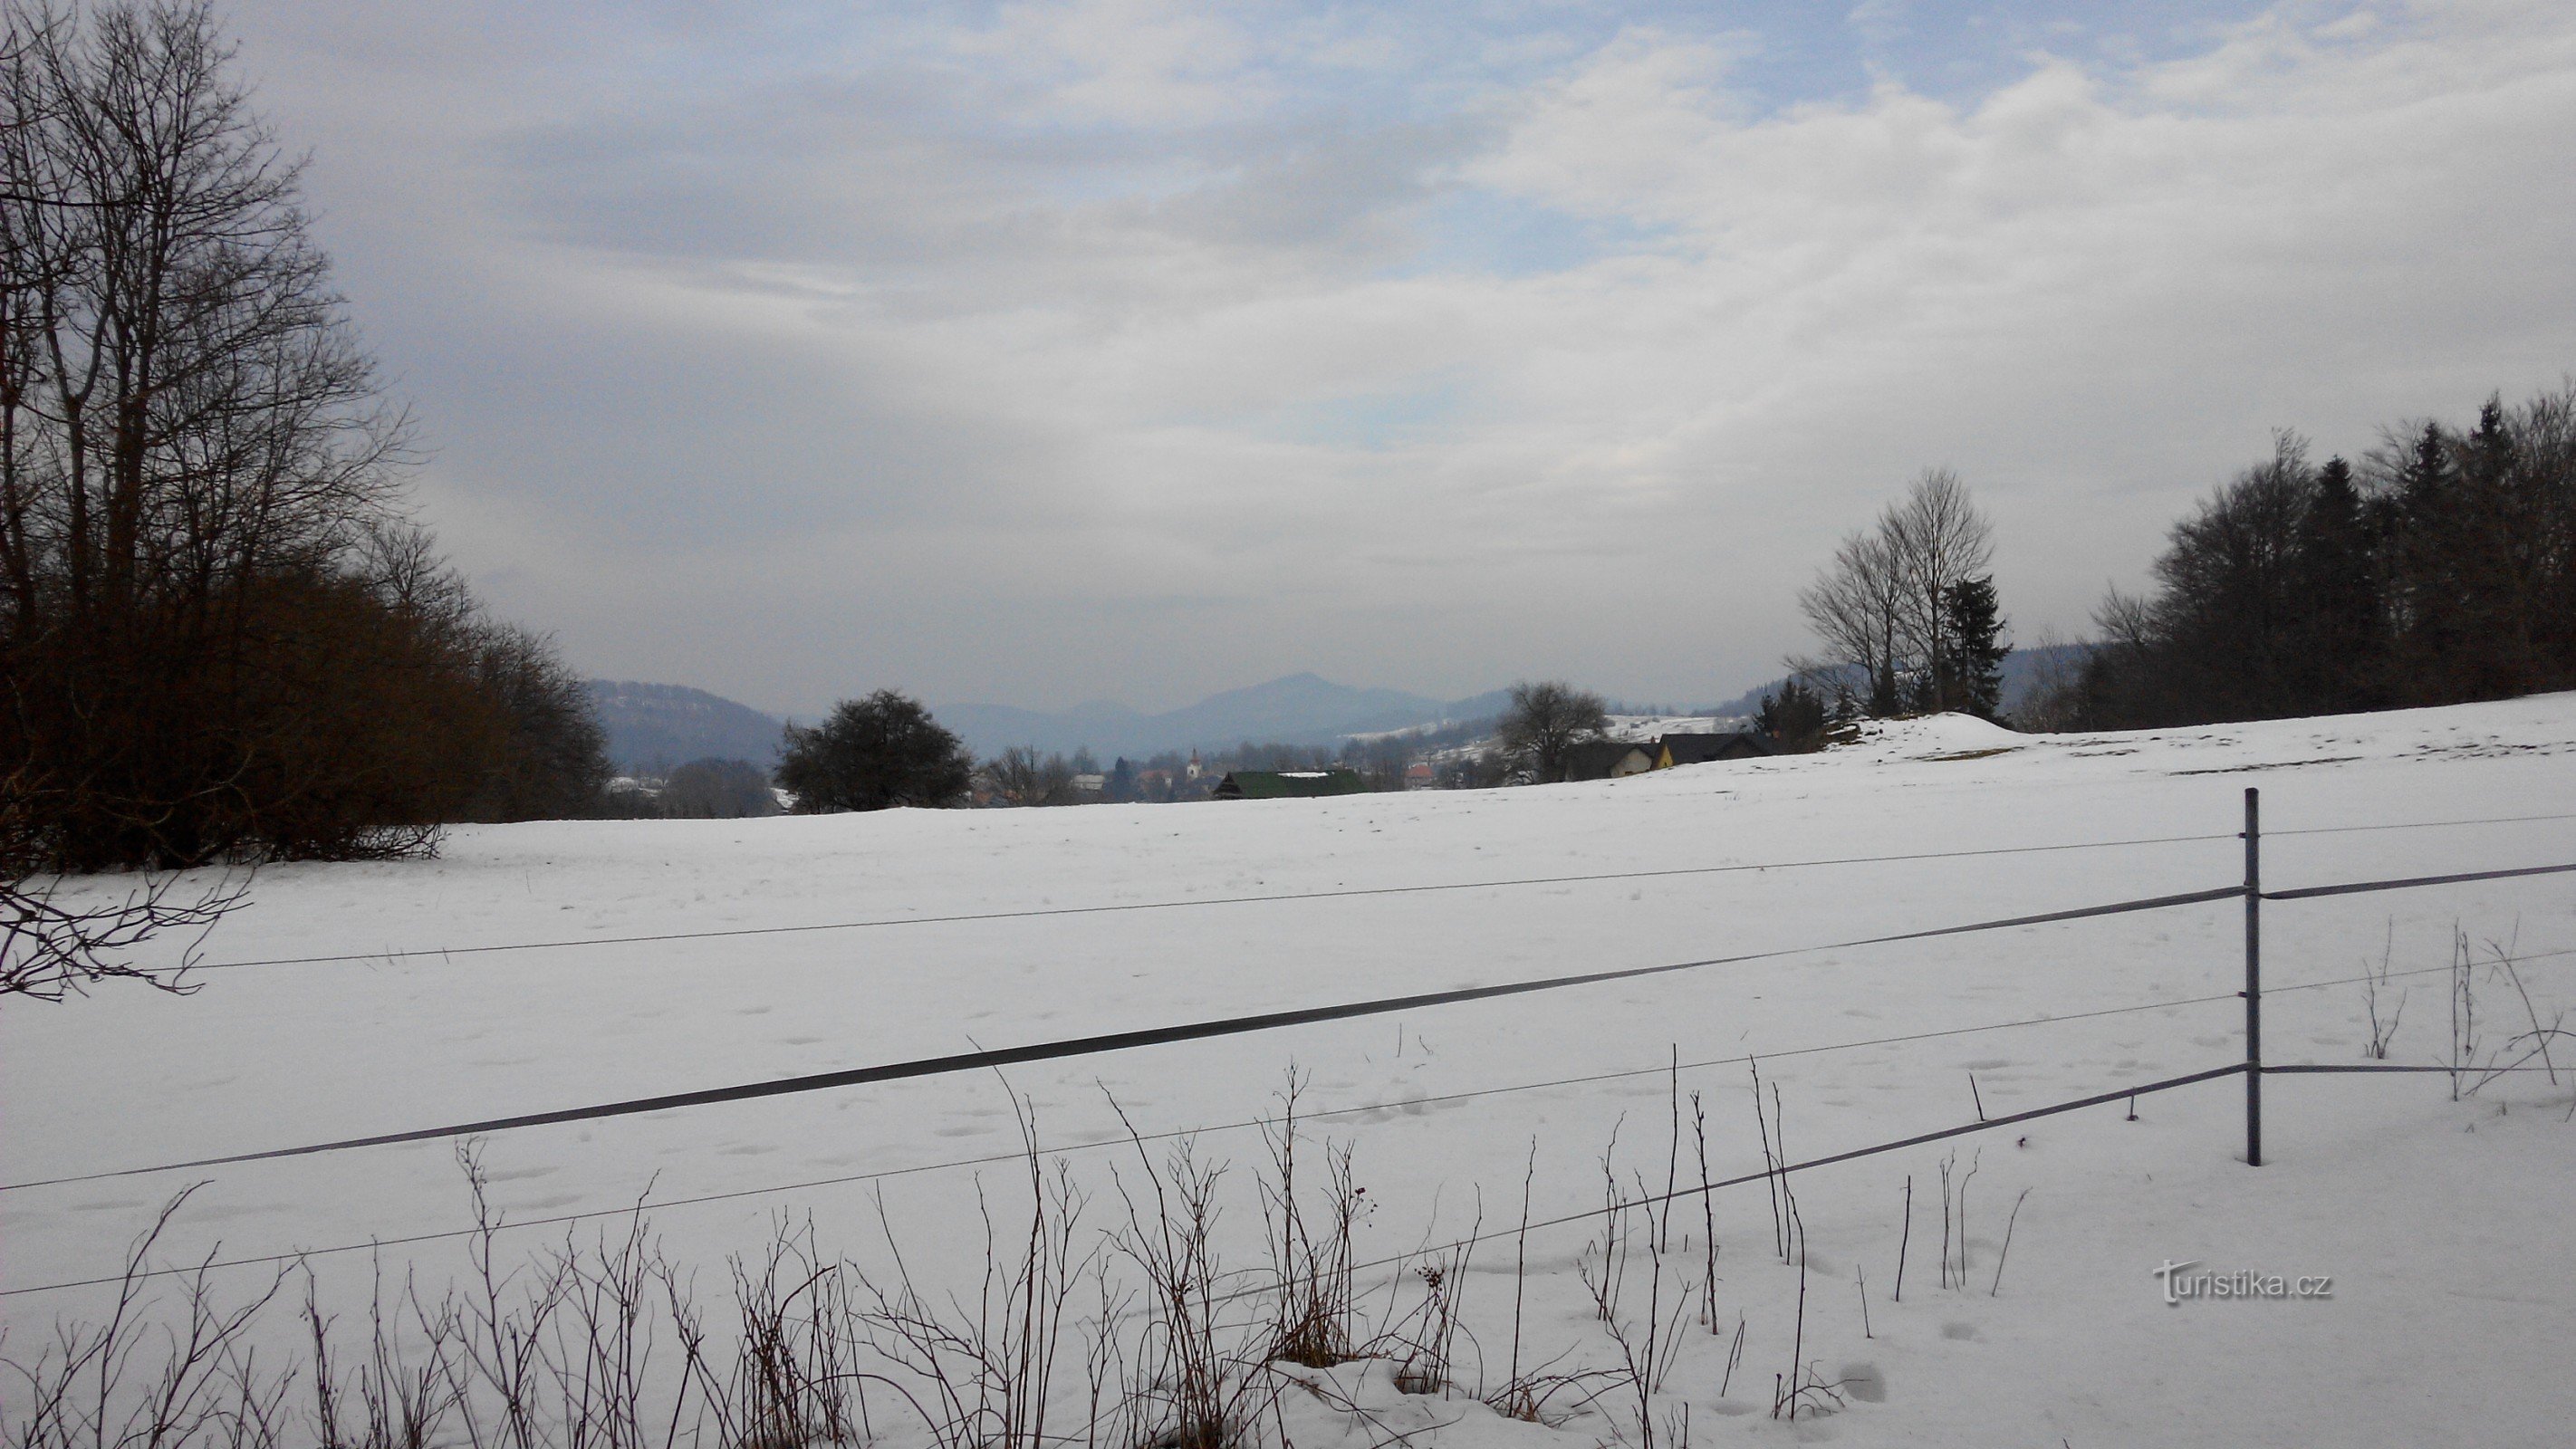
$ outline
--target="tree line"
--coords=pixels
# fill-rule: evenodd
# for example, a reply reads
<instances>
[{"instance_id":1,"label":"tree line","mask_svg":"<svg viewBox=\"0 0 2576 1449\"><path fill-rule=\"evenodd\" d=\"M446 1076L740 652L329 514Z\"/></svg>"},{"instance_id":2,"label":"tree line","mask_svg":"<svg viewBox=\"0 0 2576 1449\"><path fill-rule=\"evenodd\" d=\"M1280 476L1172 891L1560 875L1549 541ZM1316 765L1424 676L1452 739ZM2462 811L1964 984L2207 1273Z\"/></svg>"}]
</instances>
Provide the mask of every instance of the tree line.
<instances>
[{"instance_id":1,"label":"tree line","mask_svg":"<svg viewBox=\"0 0 2576 1449\"><path fill-rule=\"evenodd\" d=\"M2510 405L2492 396L2466 429L2429 420L2389 427L2356 464L2336 455L2316 464L2304 438L2281 434L2270 458L2240 472L2173 526L2146 595L2109 594L2094 615L2102 639L2062 703L2077 728L2145 727L2469 702L2576 686L2576 385Z\"/></svg>"},{"instance_id":2,"label":"tree line","mask_svg":"<svg viewBox=\"0 0 2576 1449\"><path fill-rule=\"evenodd\" d=\"M2026 693L2022 725L2050 729L2139 728L2453 704L2576 687L2576 383L2511 404L2492 395L2467 427L2427 419L2387 426L2356 462L2339 455L2317 462L2300 434L2278 434L2270 457L2240 471L2173 525L2142 595L2112 589L2092 615L2098 638ZM2001 662L2010 652L1991 574L1991 527L1953 474L1928 470L1870 529L1847 537L1798 603L1824 649L1791 662L1798 675L1763 703L1760 727L1783 740L1817 741L1837 718L1956 710L2001 721Z\"/></svg>"},{"instance_id":3,"label":"tree line","mask_svg":"<svg viewBox=\"0 0 2576 1449\"><path fill-rule=\"evenodd\" d=\"M542 637L490 617L402 510L410 431L348 319L299 193L299 172L252 109L210 10L194 3L100 4L81 16L10 6L0 71L0 653L10 692L0 719L0 845L8 872L192 865L240 858L392 856L423 849L440 822L562 813L595 795L607 768L578 683Z\"/></svg>"}]
</instances>

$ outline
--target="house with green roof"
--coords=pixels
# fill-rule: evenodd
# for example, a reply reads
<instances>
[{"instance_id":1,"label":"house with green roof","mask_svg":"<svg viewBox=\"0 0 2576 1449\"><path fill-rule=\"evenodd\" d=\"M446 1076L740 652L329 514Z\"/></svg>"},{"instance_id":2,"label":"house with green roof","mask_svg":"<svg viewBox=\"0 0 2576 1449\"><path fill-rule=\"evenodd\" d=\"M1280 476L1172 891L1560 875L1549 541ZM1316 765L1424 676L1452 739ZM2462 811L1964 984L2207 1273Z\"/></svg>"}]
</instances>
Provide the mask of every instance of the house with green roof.
<instances>
[{"instance_id":1,"label":"house with green roof","mask_svg":"<svg viewBox=\"0 0 2576 1449\"><path fill-rule=\"evenodd\" d=\"M1343 767L1317 770L1265 771L1237 770L1226 775L1212 793L1215 799L1267 799L1333 796L1365 792L1365 782L1357 772Z\"/></svg>"}]
</instances>

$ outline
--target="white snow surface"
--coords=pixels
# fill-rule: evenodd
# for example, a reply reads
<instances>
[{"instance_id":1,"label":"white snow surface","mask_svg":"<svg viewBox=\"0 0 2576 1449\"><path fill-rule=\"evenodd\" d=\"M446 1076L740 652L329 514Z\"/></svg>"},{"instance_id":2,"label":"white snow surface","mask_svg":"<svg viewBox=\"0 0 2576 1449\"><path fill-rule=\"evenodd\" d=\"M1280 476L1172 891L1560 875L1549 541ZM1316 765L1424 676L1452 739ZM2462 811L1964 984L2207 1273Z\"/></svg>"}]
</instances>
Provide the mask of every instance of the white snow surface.
<instances>
[{"instance_id":1,"label":"white snow surface","mask_svg":"<svg viewBox=\"0 0 2576 1449\"><path fill-rule=\"evenodd\" d=\"M1721 733L1743 728L1747 722L1736 717L1611 715L1606 738L1634 742L1650 742L1672 733Z\"/></svg>"},{"instance_id":2,"label":"white snow surface","mask_svg":"<svg viewBox=\"0 0 2576 1449\"><path fill-rule=\"evenodd\" d=\"M2024 736L1956 716L1884 725L1827 754L1689 767L1610 783L1263 802L459 828L432 862L273 866L204 946L203 990L180 999L128 988L0 1013L6 1181L35 1180L1076 1035L1528 978L1755 953L2239 883L2243 789L2260 787L2271 888L2576 861L2576 820L2377 828L2576 813L2576 694L2450 709L2105 735ZM1839 1412L1790 1424L1766 1417L1774 1375L1788 1371L1799 1274L1776 1258L1762 1184L1717 1196L1720 1314L1746 1323L1743 1364L1720 1396L1727 1340L1694 1330L1661 1399L1703 1444L2562 1444L2576 1415L2571 1088L2531 1073L2453 1103L2444 1076L2276 1077L2265 1082L2267 1166L2243 1164L2243 1082L2227 1079L1960 1140L1802 1173L1793 1182L1809 1235L1806 1361L1861 1388ZM2241 1060L2244 907L2230 900L2178 909L1749 961L1576 989L1012 1068L1050 1146L1115 1138L1111 1097L1147 1133L1203 1125L1198 1153L1239 1164L1224 1246L1235 1267L1260 1259L1249 1171L1285 1071L1308 1073L1315 1133L1352 1143L1372 1203L1357 1249L1369 1259L1511 1223L1534 1147L1533 1217L1597 1208L1613 1132L1621 1176L1666 1174L1669 1060L1707 1105L1713 1174L1760 1169L1744 1053L1780 1091L1790 1157L1814 1157ZM902 1175L656 1210L666 1249L704 1264L702 1288L786 1212L858 1259L880 1242L875 1189L920 1278L970 1271L972 1166L1016 1145L1008 1098L991 1074L965 1074L501 1134L484 1147L499 1203L517 1220L883 1172ZM0 1289L106 1274L169 1191L207 1181L170 1229L165 1256L233 1258L380 1240L387 1276L457 1272L459 1243L396 1241L465 1224L465 1190L446 1142L0 1192ZM2361 988L2276 989L2448 962L2453 928L2509 945L2543 1023L2576 996L2576 944L2576 875L2275 903L2263 909L2268 1060L2358 1062L2369 1034ZM1623 1432L1612 1404L1548 1429L1497 1418L1472 1399L1402 1396L1366 1363L1333 1370L1376 1419L1337 1415L1291 1389L1298 1444L1593 1445ZM1610 1352L1575 1275L1592 1224L1530 1235L1528 1356L1603 1363ZM2214 1271L2333 1276L2330 1300L2163 1302L2151 1269L2187 1259ZM1487 1389L1500 1385L1513 1293L1510 1240L1479 1249L1465 1299ZM1964 1290L1936 1284L1938 1164L1953 1152L1973 1179ZM2448 978L2409 979L2392 1061L2448 1060ZM105 1303L80 1289L0 1297L13 1348ZM2511 985L2476 977L2486 1049L2528 1027ZM314 1260L329 1286L362 1288L373 1267L364 1252ZM1072 1151L1077 1173L1102 1191L1126 1147ZM1902 1303L1891 1301L1907 1177L1915 1200ZM430 951L300 965L275 958Z\"/></svg>"}]
</instances>

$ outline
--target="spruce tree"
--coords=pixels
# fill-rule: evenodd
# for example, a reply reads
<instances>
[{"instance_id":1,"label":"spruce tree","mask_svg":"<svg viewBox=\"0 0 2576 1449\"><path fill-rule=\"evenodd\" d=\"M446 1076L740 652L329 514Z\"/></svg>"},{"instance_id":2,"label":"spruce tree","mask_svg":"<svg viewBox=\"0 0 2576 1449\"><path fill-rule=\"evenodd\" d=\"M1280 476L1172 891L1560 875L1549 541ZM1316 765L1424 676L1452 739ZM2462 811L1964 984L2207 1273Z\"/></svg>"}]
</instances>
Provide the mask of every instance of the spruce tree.
<instances>
[{"instance_id":1,"label":"spruce tree","mask_svg":"<svg viewBox=\"0 0 2576 1449\"><path fill-rule=\"evenodd\" d=\"M1949 706L1982 719L2000 722L2002 693L2001 664L2013 646L2001 641L2005 629L1991 575L1976 575L1961 580L1945 592L1943 603L1947 624L1947 659L1939 672L1952 693Z\"/></svg>"},{"instance_id":2,"label":"spruce tree","mask_svg":"<svg viewBox=\"0 0 2576 1449\"><path fill-rule=\"evenodd\" d=\"M2362 707L2370 700L2385 644L2379 581L2366 505L2348 464L2339 456L2330 459L2316 472L2296 537L2293 568L2299 617L2294 624L2298 707L2326 713Z\"/></svg>"},{"instance_id":3,"label":"spruce tree","mask_svg":"<svg viewBox=\"0 0 2576 1449\"><path fill-rule=\"evenodd\" d=\"M2426 423L2397 469L2394 485L2396 535L2393 543L2395 599L2401 629L2402 665L2420 699L2438 697L2446 691L2428 686L2457 648L2462 616L2457 486L2451 438L2435 423Z\"/></svg>"},{"instance_id":4,"label":"spruce tree","mask_svg":"<svg viewBox=\"0 0 2576 1449\"><path fill-rule=\"evenodd\" d=\"M1819 742L1827 722L1826 706L1820 695L1796 678L1790 678L1777 693L1763 698L1756 716L1757 731L1786 748L1796 750L1813 749Z\"/></svg>"}]
</instances>

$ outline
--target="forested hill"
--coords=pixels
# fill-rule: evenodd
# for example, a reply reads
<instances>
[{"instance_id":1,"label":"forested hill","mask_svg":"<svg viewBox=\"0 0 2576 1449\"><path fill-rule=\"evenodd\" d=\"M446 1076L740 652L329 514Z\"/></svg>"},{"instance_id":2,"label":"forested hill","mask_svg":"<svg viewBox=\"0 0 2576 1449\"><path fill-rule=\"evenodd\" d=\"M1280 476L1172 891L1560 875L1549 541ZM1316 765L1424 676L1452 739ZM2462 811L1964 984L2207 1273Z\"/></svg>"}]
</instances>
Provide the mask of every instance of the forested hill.
<instances>
[{"instance_id":1,"label":"forested hill","mask_svg":"<svg viewBox=\"0 0 2576 1449\"><path fill-rule=\"evenodd\" d=\"M599 722L607 735L607 754L620 770L630 773L659 770L700 758L742 759L767 770L775 760L782 735L781 720L719 696L687 686L595 680L586 683Z\"/></svg>"}]
</instances>

